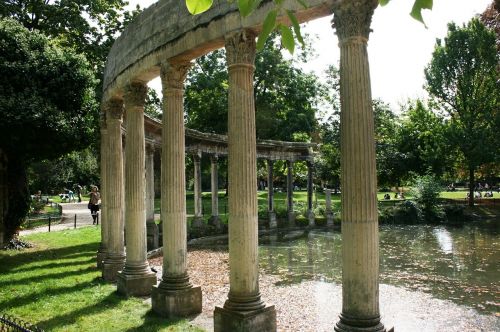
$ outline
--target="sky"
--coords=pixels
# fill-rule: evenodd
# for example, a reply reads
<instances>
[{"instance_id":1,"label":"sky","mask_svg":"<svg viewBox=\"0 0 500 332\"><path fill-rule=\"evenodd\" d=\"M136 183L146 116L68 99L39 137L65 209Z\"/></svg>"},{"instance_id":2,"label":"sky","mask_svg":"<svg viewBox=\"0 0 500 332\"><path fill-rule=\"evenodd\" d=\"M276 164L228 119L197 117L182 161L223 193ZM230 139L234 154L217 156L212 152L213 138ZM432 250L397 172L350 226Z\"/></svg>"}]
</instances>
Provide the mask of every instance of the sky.
<instances>
[{"instance_id":1,"label":"sky","mask_svg":"<svg viewBox=\"0 0 500 332\"><path fill-rule=\"evenodd\" d=\"M371 27L373 31L370 35L368 49L373 98L379 98L389 103L396 112L409 98L426 98L427 94L423 88L425 79L424 74L424 68L430 62L436 39L445 37L447 32L447 24L452 21L459 25L466 23L475 15L482 13L492 1L488 0L434 0L434 6L432 11L424 10L423 15L427 27L409 16L414 0L393 0L386 6L376 8ZM338 66L340 54L337 38L331 26L331 16L306 23L302 28L302 32L319 36L315 45L317 57L303 66L303 70L315 72L320 78L330 63ZM157 0L129 0L131 7L139 4L143 9ZM148 84L161 92L159 78Z\"/></svg>"}]
</instances>

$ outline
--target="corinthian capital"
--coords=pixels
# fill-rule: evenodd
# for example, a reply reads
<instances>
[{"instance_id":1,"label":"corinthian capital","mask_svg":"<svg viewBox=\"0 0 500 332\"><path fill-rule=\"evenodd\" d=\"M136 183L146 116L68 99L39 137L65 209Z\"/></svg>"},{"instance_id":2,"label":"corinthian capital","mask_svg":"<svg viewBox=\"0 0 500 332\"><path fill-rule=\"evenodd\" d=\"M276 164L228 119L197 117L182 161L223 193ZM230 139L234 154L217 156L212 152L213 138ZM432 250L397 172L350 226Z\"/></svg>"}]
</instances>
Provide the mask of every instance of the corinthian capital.
<instances>
[{"instance_id":1,"label":"corinthian capital","mask_svg":"<svg viewBox=\"0 0 500 332\"><path fill-rule=\"evenodd\" d=\"M372 18L374 11L378 4L378 0L338 0L334 2L333 9L334 14L332 27L335 29L340 42L344 42L352 38L358 38L360 37L366 42L371 31L370 27Z\"/></svg>"},{"instance_id":2,"label":"corinthian capital","mask_svg":"<svg viewBox=\"0 0 500 332\"><path fill-rule=\"evenodd\" d=\"M161 69L160 73L162 84L163 90L170 89L184 89L184 82L186 78L188 70L191 68L192 64L191 62L180 63L172 64L168 62L161 63Z\"/></svg>"},{"instance_id":3,"label":"corinthian capital","mask_svg":"<svg viewBox=\"0 0 500 332\"><path fill-rule=\"evenodd\" d=\"M123 99L114 98L112 99L111 99L105 103L105 108L107 116L110 119L121 119L123 114Z\"/></svg>"},{"instance_id":4,"label":"corinthian capital","mask_svg":"<svg viewBox=\"0 0 500 332\"><path fill-rule=\"evenodd\" d=\"M143 82L135 81L128 84L125 88L124 99L125 105L133 107L143 107L145 103L147 94L147 85Z\"/></svg>"},{"instance_id":5,"label":"corinthian capital","mask_svg":"<svg viewBox=\"0 0 500 332\"><path fill-rule=\"evenodd\" d=\"M255 59L256 50L255 33L250 30L244 30L225 36L225 45L227 62L228 66L236 64L249 64L254 65Z\"/></svg>"}]
</instances>

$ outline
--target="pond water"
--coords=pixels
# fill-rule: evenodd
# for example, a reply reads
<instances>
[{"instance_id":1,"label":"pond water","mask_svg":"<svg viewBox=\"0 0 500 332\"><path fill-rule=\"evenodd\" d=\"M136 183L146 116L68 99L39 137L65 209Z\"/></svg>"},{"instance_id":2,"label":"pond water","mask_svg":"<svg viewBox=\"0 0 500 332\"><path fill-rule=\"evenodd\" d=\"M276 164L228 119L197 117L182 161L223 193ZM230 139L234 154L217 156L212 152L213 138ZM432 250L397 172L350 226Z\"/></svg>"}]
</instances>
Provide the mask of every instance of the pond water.
<instances>
[{"instance_id":1,"label":"pond water","mask_svg":"<svg viewBox=\"0 0 500 332\"><path fill-rule=\"evenodd\" d=\"M488 227L466 226L462 227L434 226L380 226L380 283L404 287L411 290L426 292L437 298L450 300L458 304L472 307L484 314L498 314L500 305L500 231L497 223ZM301 231L265 236L259 240L260 267L268 273L280 276L281 284L293 284L308 280L316 280L341 283L341 235L339 231L330 231L312 230L308 232Z\"/></svg>"}]
</instances>

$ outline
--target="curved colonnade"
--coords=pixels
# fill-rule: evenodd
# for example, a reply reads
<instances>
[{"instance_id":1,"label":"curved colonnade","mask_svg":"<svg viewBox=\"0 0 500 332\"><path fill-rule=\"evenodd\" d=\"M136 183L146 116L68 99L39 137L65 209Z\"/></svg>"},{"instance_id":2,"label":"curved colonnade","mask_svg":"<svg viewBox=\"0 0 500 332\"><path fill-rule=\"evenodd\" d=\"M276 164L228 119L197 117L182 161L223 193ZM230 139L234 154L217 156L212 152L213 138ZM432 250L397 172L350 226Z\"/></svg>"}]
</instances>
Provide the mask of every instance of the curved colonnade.
<instances>
[{"instance_id":1,"label":"curved colonnade","mask_svg":"<svg viewBox=\"0 0 500 332\"><path fill-rule=\"evenodd\" d=\"M263 303L259 292L256 172L257 149L253 84L256 34L260 31L263 18L273 6L272 1L265 1L248 18L241 18L234 3L230 4L224 0L216 1L211 9L202 15L192 16L186 11L183 0L160 0L145 10L133 21L116 41L109 55L105 72L101 127L103 219L102 240L97 262L102 262L103 278L117 281L118 292L131 296L151 295L153 311L165 317L184 316L201 312L201 287L190 284L187 267L185 176L186 131L184 127L183 94L184 81L192 59L221 47L225 47L229 77L227 153L228 159L228 177L230 290L225 305L214 310L214 326L216 331L276 331L276 314L274 306ZM341 50L341 114L343 277L343 307L335 331L386 331L380 322L378 292L378 239L373 121L367 51L367 44L371 19L378 0L309 0L307 9L301 8L298 2L285 2L285 8L295 11L300 23L334 13L334 23ZM146 206L146 173L152 170L147 165L146 143L144 108L147 91L147 82L157 76L161 77L163 93L163 119L161 141L161 189L164 261L161 282L156 286L156 276L149 268L146 257L146 210L152 208ZM126 138L125 151L123 156L121 128L125 117ZM125 256L123 233L125 227L127 248Z\"/></svg>"}]
</instances>

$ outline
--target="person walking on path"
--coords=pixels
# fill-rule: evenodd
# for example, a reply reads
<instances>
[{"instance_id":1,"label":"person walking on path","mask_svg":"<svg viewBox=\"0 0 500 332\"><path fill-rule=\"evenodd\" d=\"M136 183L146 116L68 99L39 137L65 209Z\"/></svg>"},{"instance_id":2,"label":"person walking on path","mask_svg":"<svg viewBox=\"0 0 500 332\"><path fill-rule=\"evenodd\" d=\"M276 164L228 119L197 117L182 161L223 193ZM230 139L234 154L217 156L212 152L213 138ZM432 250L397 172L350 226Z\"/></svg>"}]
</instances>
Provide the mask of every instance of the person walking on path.
<instances>
[{"instance_id":1,"label":"person walking on path","mask_svg":"<svg viewBox=\"0 0 500 332\"><path fill-rule=\"evenodd\" d=\"M97 186L91 186L91 190L89 202L88 207L90 209L93 221L93 224L96 224L97 214L99 210L99 204L100 194L99 194Z\"/></svg>"}]
</instances>

